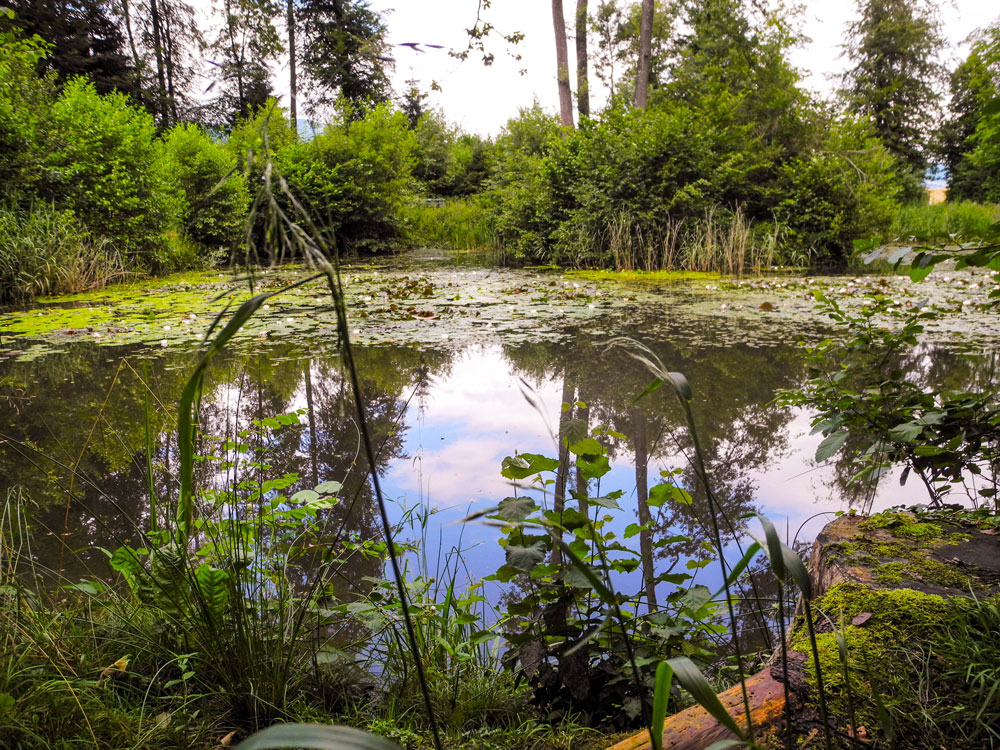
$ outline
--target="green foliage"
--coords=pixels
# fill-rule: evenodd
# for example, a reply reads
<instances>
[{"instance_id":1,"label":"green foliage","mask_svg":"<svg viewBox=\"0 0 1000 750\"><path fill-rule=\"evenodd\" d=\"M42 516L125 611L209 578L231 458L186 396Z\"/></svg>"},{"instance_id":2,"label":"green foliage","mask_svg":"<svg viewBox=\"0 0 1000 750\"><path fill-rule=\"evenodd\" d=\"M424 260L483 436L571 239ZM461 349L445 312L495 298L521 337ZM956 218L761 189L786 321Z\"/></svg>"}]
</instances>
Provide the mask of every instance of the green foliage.
<instances>
[{"instance_id":1,"label":"green foliage","mask_svg":"<svg viewBox=\"0 0 1000 750\"><path fill-rule=\"evenodd\" d=\"M530 261L654 269L721 270L732 273L756 266L805 261L843 263L853 238L885 227L898 189L895 163L861 126L848 122L838 125L817 114L812 129L824 133L817 146L790 155L781 142L761 132L760 124L747 115L748 97L716 90L691 103L676 101L660 110L612 110L561 139L550 123L528 110L498 141L498 166L490 194L496 234L511 252Z\"/></svg>"},{"instance_id":2,"label":"green foliage","mask_svg":"<svg viewBox=\"0 0 1000 750\"><path fill-rule=\"evenodd\" d=\"M781 165L779 177L774 187L774 213L776 220L786 227L790 243L802 249L813 263L842 265L846 261L854 239L877 233L885 228L897 206L901 190L894 159L862 123L846 118L836 121L821 121L826 132L819 147L792 158Z\"/></svg>"},{"instance_id":3,"label":"green foliage","mask_svg":"<svg viewBox=\"0 0 1000 750\"><path fill-rule=\"evenodd\" d=\"M834 715L843 726L849 723L848 701L853 699L856 709L856 725L863 725L876 737L890 725L897 747L936 745L958 748L980 748L996 741L996 722L1000 685L995 666L996 646L992 639L982 637L997 620L996 600L975 601L961 597L947 599L906 589L874 590L855 583L834 585L817 603L815 608L839 626L839 633L824 633L817 636L818 655ZM851 670L845 671L836 636L842 636ZM810 648L800 633L792 643L792 648ZM865 614L862 625L850 624L855 617ZM818 684L811 668L812 685ZM879 718L883 710L888 721Z\"/></svg>"},{"instance_id":4,"label":"green foliage","mask_svg":"<svg viewBox=\"0 0 1000 750\"><path fill-rule=\"evenodd\" d=\"M571 466L538 454L520 454L504 459L502 475L513 481L531 480L531 495L507 498L487 515L502 531L506 562L489 579L518 584L509 598L502 628L509 647L504 659L508 666L522 671L531 687L534 702L550 716L583 715L593 724L622 729L648 723L653 701L658 661L681 654L706 662L712 658L712 637L726 629L715 623L720 605L706 586L682 586L694 577L692 573L670 571L649 580L674 586L663 607L655 611L641 611L642 591L624 594L615 585L643 563L629 537L648 532L654 521L642 528L631 524L622 539L611 529L622 493L615 491L596 496L577 490L572 491L573 507L557 495L549 508L547 492ZM587 484L598 481L611 470L604 445L592 436L568 445L573 467ZM682 503L688 494L670 480L651 488L649 506L660 507L671 497ZM676 535L655 542L657 550L687 539ZM657 705L664 711L666 698L661 690ZM540 507L533 497L538 491L544 496Z\"/></svg>"},{"instance_id":5,"label":"green foliage","mask_svg":"<svg viewBox=\"0 0 1000 750\"><path fill-rule=\"evenodd\" d=\"M937 10L931 3L906 0L858 0L859 17L850 27L846 50L853 67L845 74L843 95L850 110L871 120L876 134L887 148L898 158L908 171L921 178L928 165L932 125L936 124L939 107L938 83L943 77L943 71L935 58L943 44Z\"/></svg>"},{"instance_id":6,"label":"green foliage","mask_svg":"<svg viewBox=\"0 0 1000 750\"><path fill-rule=\"evenodd\" d=\"M303 74L309 82L309 99L318 104L342 104L349 119L364 117L373 107L388 102L391 88L386 69L391 50L386 40L387 26L383 16L371 7L367 0L303 0L296 5L296 18L300 27L299 52Z\"/></svg>"},{"instance_id":7,"label":"green foliage","mask_svg":"<svg viewBox=\"0 0 1000 750\"><path fill-rule=\"evenodd\" d=\"M942 131L943 151L950 175L949 199L1000 202L1000 180L996 177L1000 161L1000 112L994 103L1000 96L1000 24L994 24L976 33L970 54L951 75L951 108L955 114Z\"/></svg>"},{"instance_id":8,"label":"green foliage","mask_svg":"<svg viewBox=\"0 0 1000 750\"><path fill-rule=\"evenodd\" d=\"M20 34L10 31L0 31L0 190L7 197L28 191L39 177L40 131L49 119L51 103L55 97L54 79L50 76L38 77L36 69L48 50L38 37L25 38Z\"/></svg>"},{"instance_id":9,"label":"green foliage","mask_svg":"<svg viewBox=\"0 0 1000 750\"><path fill-rule=\"evenodd\" d=\"M931 392L906 374L899 357L907 348L915 347L924 323L936 315L922 308L905 316L899 329L887 327L884 320L898 303L876 294L857 314L844 311L834 299L816 294L819 305L843 330L844 339L828 339L806 348L811 377L801 389L782 392L779 403L809 407L814 414L813 431L824 435L815 458L820 463L845 449L857 470L852 481L875 480L894 466L903 466L902 483L913 473L922 481L931 503L937 505L954 487L963 487L965 477L975 475L980 485L970 500L997 500L997 470L1000 465L1000 409L993 394L955 391Z\"/></svg>"},{"instance_id":10,"label":"green foliage","mask_svg":"<svg viewBox=\"0 0 1000 750\"><path fill-rule=\"evenodd\" d=\"M982 239L989 236L995 224L1000 223L1000 206L979 204L971 201L949 201L944 203L916 205L912 204L900 206L896 212L891 225L890 235L906 242L910 238L940 239L963 238L967 241L977 238Z\"/></svg>"},{"instance_id":11,"label":"green foliage","mask_svg":"<svg viewBox=\"0 0 1000 750\"><path fill-rule=\"evenodd\" d=\"M496 240L491 227L491 215L484 198L474 196L469 198L449 200L438 206L415 201L406 206L404 214L409 238L414 244L437 245L461 251L490 251L499 253L500 247Z\"/></svg>"},{"instance_id":12,"label":"green foliage","mask_svg":"<svg viewBox=\"0 0 1000 750\"><path fill-rule=\"evenodd\" d=\"M476 136L462 133L456 128L450 127L441 115L435 112L427 112L421 116L413 129L416 137L415 158L412 176L421 182L426 192L432 196L446 197L465 196L479 191L490 171L491 143Z\"/></svg>"},{"instance_id":13,"label":"green foliage","mask_svg":"<svg viewBox=\"0 0 1000 750\"><path fill-rule=\"evenodd\" d=\"M311 141L289 143L277 152L275 162L296 198L311 210L350 252L384 250L402 234L401 211L408 199L414 138L404 114L380 105L363 119L340 125L331 125Z\"/></svg>"},{"instance_id":14,"label":"green foliage","mask_svg":"<svg viewBox=\"0 0 1000 750\"><path fill-rule=\"evenodd\" d=\"M181 230L186 237L203 246L208 251L232 251L238 247L245 232L249 195L245 176L236 170L236 159L225 146L214 141L196 125L178 125L163 136L163 155L166 180L181 200L177 216Z\"/></svg>"},{"instance_id":15,"label":"green foliage","mask_svg":"<svg viewBox=\"0 0 1000 750\"><path fill-rule=\"evenodd\" d=\"M43 174L38 185L39 194L60 207L69 208L92 231L108 239L121 251L143 255L162 244L171 206L170 196L164 188L164 177L155 139L156 129L151 116L132 106L120 93L100 97L93 86L82 79L75 79L66 85L58 99L53 103L41 146L44 150Z\"/></svg>"}]
</instances>

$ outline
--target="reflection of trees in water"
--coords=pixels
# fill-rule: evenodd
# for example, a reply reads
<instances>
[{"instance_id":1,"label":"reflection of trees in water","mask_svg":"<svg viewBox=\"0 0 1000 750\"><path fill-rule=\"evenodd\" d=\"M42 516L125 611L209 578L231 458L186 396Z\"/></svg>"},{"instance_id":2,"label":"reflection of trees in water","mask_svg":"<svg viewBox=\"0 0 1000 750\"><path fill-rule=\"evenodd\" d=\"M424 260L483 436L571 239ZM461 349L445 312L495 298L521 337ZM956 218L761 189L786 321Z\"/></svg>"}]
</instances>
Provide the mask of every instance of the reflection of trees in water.
<instances>
[{"instance_id":1,"label":"reflection of trees in water","mask_svg":"<svg viewBox=\"0 0 1000 750\"><path fill-rule=\"evenodd\" d=\"M960 353L941 345L924 343L915 347L894 351L883 364L882 373L900 372L909 381L920 386L927 392L947 391L996 393L1000 387L1000 373L998 369L998 350L988 349L974 353ZM867 444L864 434L856 433L848 437L843 447L831 461L832 475L822 483L828 492L844 499L850 506L864 510L868 508L882 484L893 475L870 472L858 481L854 479L868 463L861 457ZM929 499L926 489L916 478L910 478L910 500L914 503L926 503ZM858 384L845 383L844 388L864 387Z\"/></svg>"},{"instance_id":2,"label":"reflection of trees in water","mask_svg":"<svg viewBox=\"0 0 1000 750\"><path fill-rule=\"evenodd\" d=\"M648 520L649 466L655 463L684 469L677 482L689 490L694 500L690 506L671 503L660 509L653 531L639 535L640 548L649 582L654 540L680 533L688 535L692 541L656 550L659 559L705 554L700 542L709 538L708 499L688 460L694 447L674 395L666 387L634 403L652 377L645 367L620 349L608 349L588 335L580 335L570 344L537 343L506 347L505 352L513 367L536 385L548 380L562 381L563 402L583 401L588 407L585 421L578 407L562 412L558 438L574 441L598 424L625 435L625 439L602 436L612 459L629 456L636 470L636 510L641 524ZM684 373L694 389L694 415L715 495L725 516L735 523L739 516L757 510L757 483L752 477L788 449L787 425L791 412L771 405L776 389L796 385L804 371L794 347L709 346L691 347L663 342L649 344L669 369ZM731 541L734 533L723 524L725 541ZM653 591L649 603L657 601Z\"/></svg>"},{"instance_id":3,"label":"reflection of trees in water","mask_svg":"<svg viewBox=\"0 0 1000 750\"><path fill-rule=\"evenodd\" d=\"M171 511L164 499L176 496L175 403L190 373L191 353L165 353L150 363L130 358L124 367L121 358L134 356L130 350L85 347L29 363L7 362L0 371L0 423L13 441L0 441L0 466L10 486L24 486L38 531L34 545L39 562L83 575L88 565L100 563L103 554L76 554L93 545L113 548L127 542L136 543L150 524L145 447L145 382L153 393L150 425L153 433L156 494L165 514ZM248 469L257 481L295 472L304 479L288 493L331 479L344 482L343 502L323 514L326 530L378 539L367 461L359 448L354 399L337 359L315 361L285 359L282 346L248 357L229 352L219 357L208 373L202 401L200 453L218 455L226 438L243 439L250 448L244 460L267 465ZM431 378L450 367L451 354L400 348L356 350L363 399L381 472L402 453L406 402L427 392ZM302 424L270 432L264 438L249 429L254 421L301 409L305 412ZM205 461L195 465L199 487L220 486L233 482L233 469L222 471L219 462ZM371 562L369 572L377 573L378 561Z\"/></svg>"}]
</instances>

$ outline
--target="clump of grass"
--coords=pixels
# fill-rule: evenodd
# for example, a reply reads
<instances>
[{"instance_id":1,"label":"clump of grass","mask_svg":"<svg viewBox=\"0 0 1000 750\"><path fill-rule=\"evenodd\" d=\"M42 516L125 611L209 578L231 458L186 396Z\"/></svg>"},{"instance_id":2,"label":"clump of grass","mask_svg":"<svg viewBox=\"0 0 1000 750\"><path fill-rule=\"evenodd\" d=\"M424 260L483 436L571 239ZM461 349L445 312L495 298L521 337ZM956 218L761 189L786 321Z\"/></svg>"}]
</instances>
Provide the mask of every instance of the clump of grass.
<instances>
[{"instance_id":1,"label":"clump of grass","mask_svg":"<svg viewBox=\"0 0 1000 750\"><path fill-rule=\"evenodd\" d=\"M572 253L583 266L598 248L605 248L614 269L623 270L714 272L736 275L745 272L757 273L779 262L787 262L783 230L780 225L753 223L739 207L733 212L711 207L699 220L670 221L653 231L623 213L614 218L599 237L575 237L564 244L576 246Z\"/></svg>"},{"instance_id":2,"label":"clump of grass","mask_svg":"<svg viewBox=\"0 0 1000 750\"><path fill-rule=\"evenodd\" d=\"M58 210L39 201L26 209L12 205L0 206L0 303L21 302L43 294L70 293L100 287L126 277L127 271L124 256L105 240L92 238L71 212Z\"/></svg>"},{"instance_id":3,"label":"clump of grass","mask_svg":"<svg viewBox=\"0 0 1000 750\"><path fill-rule=\"evenodd\" d=\"M415 201L406 206L404 213L409 241L413 244L442 246L456 251L483 253L494 255L500 252L501 247L491 225L490 214L482 199L472 197L447 200L439 204Z\"/></svg>"},{"instance_id":4,"label":"clump of grass","mask_svg":"<svg viewBox=\"0 0 1000 750\"><path fill-rule=\"evenodd\" d=\"M1000 205L982 204L969 201L958 201L935 204L911 204L901 206L893 219L890 234L905 243L911 237L928 240L935 239L946 239L952 236L968 240L987 236L991 225L1000 220Z\"/></svg>"}]
</instances>

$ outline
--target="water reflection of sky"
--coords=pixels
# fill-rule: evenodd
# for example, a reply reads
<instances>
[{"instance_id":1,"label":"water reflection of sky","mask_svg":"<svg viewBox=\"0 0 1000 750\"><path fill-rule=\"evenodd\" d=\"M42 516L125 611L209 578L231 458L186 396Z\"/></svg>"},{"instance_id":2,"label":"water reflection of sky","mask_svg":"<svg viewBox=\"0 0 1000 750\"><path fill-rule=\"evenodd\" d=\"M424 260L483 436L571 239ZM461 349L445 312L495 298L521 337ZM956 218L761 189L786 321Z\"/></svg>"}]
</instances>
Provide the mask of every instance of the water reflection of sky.
<instances>
[{"instance_id":1,"label":"water reflection of sky","mask_svg":"<svg viewBox=\"0 0 1000 750\"><path fill-rule=\"evenodd\" d=\"M590 428L602 422L627 436L613 444L612 471L601 479L600 494L622 489L621 510L609 527L619 534L637 518L634 423L639 409L649 434L649 484L656 483L661 469L685 469L688 445L674 398L663 389L634 406L632 401L650 379L648 372L621 351L607 351L601 338L585 330L567 333L561 342L491 340L466 348L367 347L356 350L363 395L376 444L386 444L379 468L397 519L415 505L435 510L424 533L427 558L431 563L460 542L470 576L480 579L504 563L499 530L482 522L461 524L467 514L484 511L515 491L500 474L502 459L520 451L555 456L563 400L587 402ZM155 392L157 491L162 499L176 496L175 402L191 369L191 354L164 352L138 372L120 365L136 353L124 348L115 357L106 350L85 346L35 362L3 362L0 421L14 441L0 441L0 490L23 485L41 534L34 553L47 566L70 570L71 549L101 559L93 550L139 539L135 529L148 524L142 377ZM812 539L831 513L849 508L844 469L811 461L821 436L810 434L809 414L771 405L776 389L794 387L805 377L801 356L789 340L776 340L770 345L716 341L707 333L696 339L647 340L669 369L685 373L694 389L694 411L723 505L732 518L750 511L762 512L791 538ZM366 469L359 447L352 400L338 359L304 359L300 350L263 347L251 356L228 354L211 367L204 397L202 427L207 435L224 436L258 418L301 411L300 426L277 436L269 460L276 476L296 472L305 488L326 480L345 481L345 494L356 493L360 504L341 521L365 536L379 534L370 491L360 483ZM909 354L906 370L955 385L975 380L977 364L933 345ZM926 500L914 482L904 487L885 476L875 498L875 508ZM701 526L676 513L656 533L666 536L678 532L708 538ZM205 466L200 481L221 480L224 475ZM711 567L697 574L709 586L718 576ZM699 499L690 469L680 479ZM634 321L632 334L643 338L642 321ZM78 466L78 477L70 481L67 466ZM637 537L623 542L638 549Z\"/></svg>"},{"instance_id":2,"label":"water reflection of sky","mask_svg":"<svg viewBox=\"0 0 1000 750\"><path fill-rule=\"evenodd\" d=\"M447 375L433 378L427 395L419 405L411 405L406 418L409 427L404 445L405 457L390 463L383 487L401 508L420 504L434 511L428 541L450 549L461 540L470 573L475 577L491 574L504 560L497 529L479 521L463 525L462 518L490 507L511 494L525 494L500 475L502 459L521 451L557 456L553 434L561 414L561 382L557 376L524 383L499 347L481 346L458 353ZM787 536L810 541L836 511L848 510L850 504L831 488L832 472L830 466L815 467L812 457L823 436L811 435L810 416L797 410L787 424L788 449L770 458L763 467L751 473L757 507ZM627 451L612 458L612 470L601 479L600 494L621 488L623 509L609 526L620 536L626 525L636 522L636 486L634 462ZM910 487L899 487L898 482L886 481L879 487L874 504L875 509L924 500ZM675 454L649 460L650 484L655 483L661 469L676 468L684 459ZM698 574L708 586L718 577L712 569ZM541 411L524 396L528 391Z\"/></svg>"}]
</instances>

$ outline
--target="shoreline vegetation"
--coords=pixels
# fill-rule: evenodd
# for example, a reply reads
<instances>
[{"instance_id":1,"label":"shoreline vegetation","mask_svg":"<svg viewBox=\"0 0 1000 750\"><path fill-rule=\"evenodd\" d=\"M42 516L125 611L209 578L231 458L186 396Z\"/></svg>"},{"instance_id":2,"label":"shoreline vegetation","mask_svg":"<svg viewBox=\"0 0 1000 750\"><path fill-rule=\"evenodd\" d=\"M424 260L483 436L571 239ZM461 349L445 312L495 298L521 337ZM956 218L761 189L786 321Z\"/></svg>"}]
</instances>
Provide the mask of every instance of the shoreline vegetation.
<instances>
[{"instance_id":1,"label":"shoreline vegetation","mask_svg":"<svg viewBox=\"0 0 1000 750\"><path fill-rule=\"evenodd\" d=\"M1000 603L994 541L1000 527L1000 421L994 332L1000 285L1000 21L977 31L954 71L940 66L940 18L931 1L863 0L844 40L849 67L833 102L807 90L788 53L800 41L792 11L779 4L700 0L579 5L576 117L561 1L553 2L561 114L522 108L494 138L464 133L427 104L416 80L394 98L386 20L364 0L226 3L211 35L181 0L65 4L14 0L0 11L0 306L0 366L53 356L64 347L135 346L151 356L136 366L121 357L107 393L76 405L87 419L61 435L39 415L55 450L0 432L28 480L67 499L61 528L40 529L39 501L23 486L0 486L0 746L14 750L202 750L271 748L597 750L647 734L651 750L664 750L664 721L699 711L725 747L782 748L1000 748ZM616 393L633 435L618 431L565 376L550 454L510 450L496 469L511 494L470 510L462 523L482 525L501 548L486 577L472 578L462 545L435 548L423 504L392 514L383 487L386 444L403 452L394 392L368 394L367 365L398 385L404 375L391 347L429 352L502 332L512 343L568 324L596 337L594 371L611 349L642 374L639 393ZM801 346L796 375L753 402L754 430L771 430L768 414L797 410L819 441L813 464L831 462L849 511L827 527L814 553L754 509L747 476L719 476L725 458L707 449L739 442L739 432L703 433L697 384L638 339L671 298L714 321L719 347L745 344L762 315L783 322ZM257 381L224 382L238 408L207 403L216 368L253 350L277 374L269 345L283 340L331 363L342 424L315 419L312 359L303 370L302 404L275 410ZM143 503L134 517L90 481L84 453L100 440L131 469L114 478ZM69 507L86 489L101 497L102 509L83 525L118 524L106 543L71 547ZM268 66L282 60L288 39L290 90L309 90L322 121L302 129L297 98L275 99ZM780 731L752 721L754 679L766 672L783 697ZM922 347L933 340L986 350L974 365L938 373ZM673 462L650 477L649 427L666 410ZM326 434L348 472L326 477L302 444ZM892 475L913 494L908 506L872 513L879 481ZM160 402L144 368L173 346L172 396ZM587 36L595 38L594 72L612 92L605 107L590 111ZM40 380L0 382L13 421ZM377 267L408 249L443 247L422 257L434 270ZM488 64L496 29L481 15L467 34ZM192 94L197 62L210 54L218 76L199 99ZM929 205L923 186L928 171L947 173L947 200ZM612 460L633 461L634 484L612 488ZM694 364L701 341L675 326L669 330ZM129 414L130 433L104 428L109 408ZM55 384L91 376L72 363L49 374ZM58 559L39 559L36 531L58 544ZM612 338L601 323L616 316L635 324ZM745 504L722 502L724 481L743 492ZM281 450L301 461L279 473L271 461ZM67 578L68 557L89 572ZM524 398L546 416L525 380ZM415 356L410 370L433 377ZM58 391L46 408L65 409Z\"/></svg>"}]
</instances>

